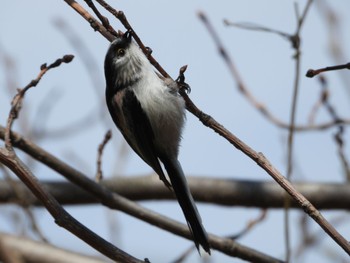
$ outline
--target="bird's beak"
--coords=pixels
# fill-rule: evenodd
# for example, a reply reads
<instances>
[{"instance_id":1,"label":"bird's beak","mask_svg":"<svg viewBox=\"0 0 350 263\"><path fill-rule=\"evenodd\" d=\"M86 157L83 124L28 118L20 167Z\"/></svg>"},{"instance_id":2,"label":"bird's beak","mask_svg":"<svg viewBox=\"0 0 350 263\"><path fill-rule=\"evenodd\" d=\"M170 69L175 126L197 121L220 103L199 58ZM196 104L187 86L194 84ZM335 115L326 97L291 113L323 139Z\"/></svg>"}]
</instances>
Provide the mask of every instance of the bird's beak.
<instances>
[{"instance_id":1,"label":"bird's beak","mask_svg":"<svg viewBox=\"0 0 350 263\"><path fill-rule=\"evenodd\" d=\"M126 40L130 43L131 42L132 34L131 36L131 32L132 31L128 30L123 34L122 38Z\"/></svg>"}]
</instances>

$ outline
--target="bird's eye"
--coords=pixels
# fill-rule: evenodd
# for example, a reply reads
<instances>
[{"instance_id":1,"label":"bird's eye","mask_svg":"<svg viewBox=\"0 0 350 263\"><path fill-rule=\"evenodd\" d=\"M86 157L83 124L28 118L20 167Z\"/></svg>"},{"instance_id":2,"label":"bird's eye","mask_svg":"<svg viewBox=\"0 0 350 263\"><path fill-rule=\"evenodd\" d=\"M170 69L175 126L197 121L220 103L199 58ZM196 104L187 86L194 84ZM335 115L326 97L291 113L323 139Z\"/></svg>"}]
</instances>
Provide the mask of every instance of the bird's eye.
<instances>
[{"instance_id":1,"label":"bird's eye","mask_svg":"<svg viewBox=\"0 0 350 263\"><path fill-rule=\"evenodd\" d=\"M118 49L117 53L119 57L121 57L125 55L125 49L121 48L119 49Z\"/></svg>"}]
</instances>

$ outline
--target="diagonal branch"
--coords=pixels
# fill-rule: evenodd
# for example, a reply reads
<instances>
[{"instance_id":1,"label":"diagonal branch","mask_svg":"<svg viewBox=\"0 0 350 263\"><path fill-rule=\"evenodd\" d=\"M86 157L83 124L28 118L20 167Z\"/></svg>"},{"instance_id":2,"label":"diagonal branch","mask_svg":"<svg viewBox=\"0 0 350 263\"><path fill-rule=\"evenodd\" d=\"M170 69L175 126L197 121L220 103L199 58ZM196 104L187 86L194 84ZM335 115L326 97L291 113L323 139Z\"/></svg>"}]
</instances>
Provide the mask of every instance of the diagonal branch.
<instances>
[{"instance_id":1,"label":"diagonal branch","mask_svg":"<svg viewBox=\"0 0 350 263\"><path fill-rule=\"evenodd\" d=\"M319 224L322 229L339 245L350 255L350 245L346 239L332 226L312 204L299 192L295 188L275 167L270 164L270 163L261 152L256 152L220 124L215 121L211 116L203 112L195 106L186 93L182 91L182 95L185 99L188 110L194 115L206 126L210 128L223 137L235 147L246 155L271 176L304 210L315 222Z\"/></svg>"}]
</instances>

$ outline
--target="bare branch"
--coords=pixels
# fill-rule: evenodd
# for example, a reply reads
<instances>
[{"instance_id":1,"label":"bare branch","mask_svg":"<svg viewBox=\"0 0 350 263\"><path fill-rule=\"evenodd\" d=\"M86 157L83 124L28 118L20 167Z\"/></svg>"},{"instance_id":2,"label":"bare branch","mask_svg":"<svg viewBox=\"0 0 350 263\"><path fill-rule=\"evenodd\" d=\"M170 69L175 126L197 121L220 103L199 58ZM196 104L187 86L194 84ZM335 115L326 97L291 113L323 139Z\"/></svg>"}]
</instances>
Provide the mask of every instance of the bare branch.
<instances>
[{"instance_id":1,"label":"bare branch","mask_svg":"<svg viewBox=\"0 0 350 263\"><path fill-rule=\"evenodd\" d=\"M275 182L261 181L251 181L224 179L217 178L217 176L210 177L200 176L189 176L188 180L191 191L196 201L224 206L234 206L264 208L284 208L283 198L286 192ZM110 179L106 179L100 182L101 185L118 194L128 199L135 201L175 200L173 195L165 188L155 175L149 176L145 176L125 177L117 175ZM350 208L350 185L341 183L307 183L297 182L292 185L299 191L319 209L326 210L344 210ZM62 204L68 205L87 204L95 204L101 202L94 195L69 182L43 181L42 183L49 192ZM0 180L0 203L18 203L19 201L14 191L6 182ZM26 188L21 182L14 182L18 191L26 196L28 205L43 206ZM290 208L301 209L300 205L290 198Z\"/></svg>"}]
</instances>

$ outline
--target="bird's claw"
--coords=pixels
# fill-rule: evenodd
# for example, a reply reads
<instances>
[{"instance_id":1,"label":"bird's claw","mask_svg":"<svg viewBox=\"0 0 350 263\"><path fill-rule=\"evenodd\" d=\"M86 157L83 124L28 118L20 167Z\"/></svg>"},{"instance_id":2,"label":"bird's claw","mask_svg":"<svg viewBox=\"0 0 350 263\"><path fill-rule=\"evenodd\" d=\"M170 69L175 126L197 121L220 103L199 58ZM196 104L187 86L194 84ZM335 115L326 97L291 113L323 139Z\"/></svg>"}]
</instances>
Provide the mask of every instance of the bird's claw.
<instances>
[{"instance_id":1,"label":"bird's claw","mask_svg":"<svg viewBox=\"0 0 350 263\"><path fill-rule=\"evenodd\" d=\"M183 91L185 91L188 95L191 91L190 85L185 82L185 77L184 72L186 71L187 67L187 65L181 67L179 71L179 75L175 81L177 84L179 88L180 92Z\"/></svg>"}]
</instances>

